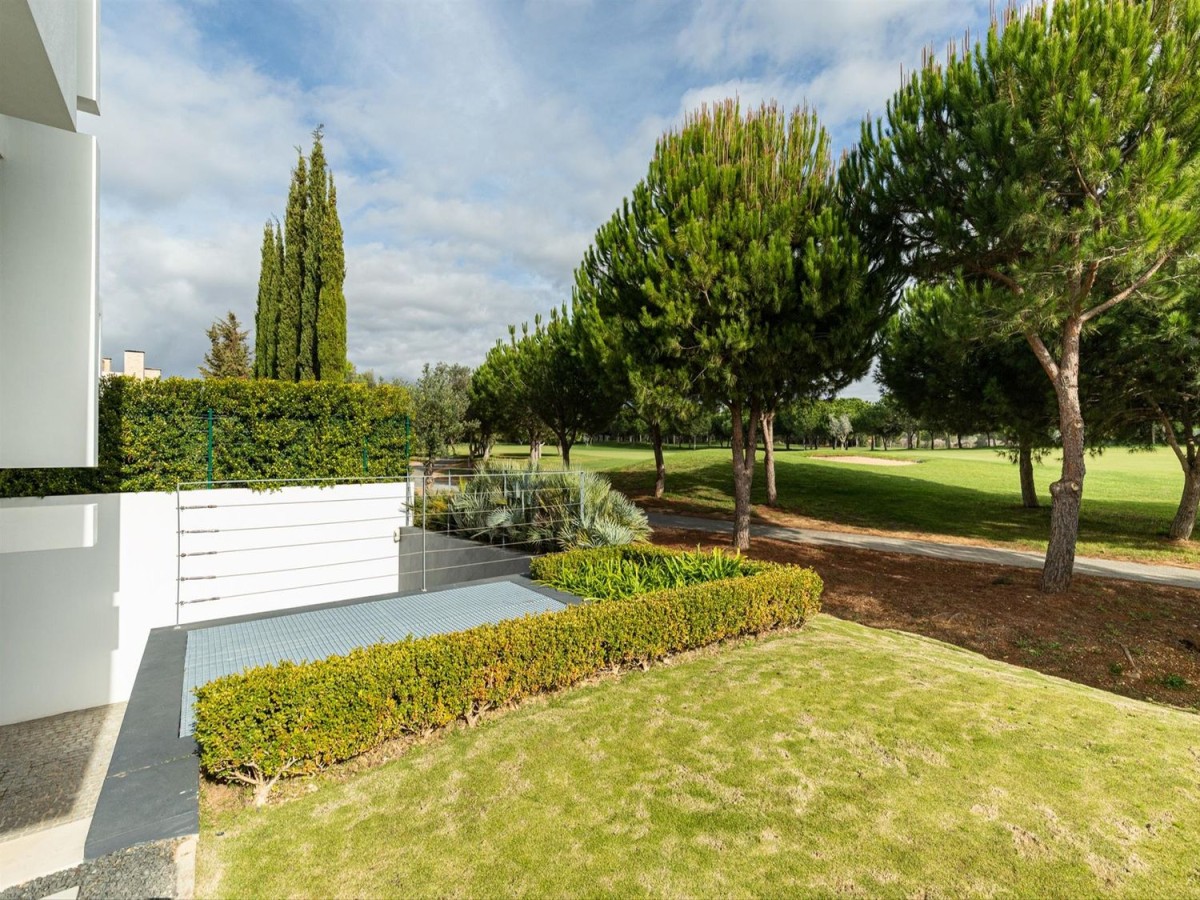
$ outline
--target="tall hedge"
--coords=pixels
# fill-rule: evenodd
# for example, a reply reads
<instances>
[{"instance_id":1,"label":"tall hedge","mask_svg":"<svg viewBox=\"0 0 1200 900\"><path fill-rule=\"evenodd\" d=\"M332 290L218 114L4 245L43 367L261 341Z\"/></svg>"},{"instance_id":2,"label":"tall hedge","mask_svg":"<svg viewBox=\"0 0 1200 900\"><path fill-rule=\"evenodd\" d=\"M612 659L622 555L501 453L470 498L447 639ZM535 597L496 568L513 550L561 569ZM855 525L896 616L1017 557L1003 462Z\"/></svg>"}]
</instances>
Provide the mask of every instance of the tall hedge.
<instances>
[{"instance_id":1,"label":"tall hedge","mask_svg":"<svg viewBox=\"0 0 1200 900\"><path fill-rule=\"evenodd\" d=\"M99 466L95 469L0 469L0 496L40 496L83 493L172 490L180 483L207 479L208 409L213 409L213 477L215 481L276 478L361 477L365 442L369 476L401 475L407 471L405 418L411 405L408 392L404 387L314 382L303 383L236 379L142 381L114 375L101 382L99 428Z\"/></svg>"}]
</instances>

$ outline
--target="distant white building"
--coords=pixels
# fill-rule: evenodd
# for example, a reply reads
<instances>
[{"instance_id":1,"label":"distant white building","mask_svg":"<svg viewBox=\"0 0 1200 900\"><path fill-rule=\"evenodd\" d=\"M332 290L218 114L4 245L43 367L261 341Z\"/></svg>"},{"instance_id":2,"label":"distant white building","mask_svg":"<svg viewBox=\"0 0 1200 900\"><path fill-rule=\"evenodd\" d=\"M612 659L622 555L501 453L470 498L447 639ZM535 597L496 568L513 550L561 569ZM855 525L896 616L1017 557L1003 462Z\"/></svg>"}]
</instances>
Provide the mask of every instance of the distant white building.
<instances>
[{"instance_id":1,"label":"distant white building","mask_svg":"<svg viewBox=\"0 0 1200 900\"><path fill-rule=\"evenodd\" d=\"M162 374L161 369L145 367L145 351L135 351L125 350L124 355L124 372L117 372L112 369L112 359L108 357L102 358L101 362L100 375L122 375L132 377L139 380L159 380Z\"/></svg>"},{"instance_id":2,"label":"distant white building","mask_svg":"<svg viewBox=\"0 0 1200 900\"><path fill-rule=\"evenodd\" d=\"M0 0L0 467L83 467L96 465L100 311L98 293L98 151L95 137L77 132L77 111L99 114L98 0Z\"/></svg>"}]
</instances>

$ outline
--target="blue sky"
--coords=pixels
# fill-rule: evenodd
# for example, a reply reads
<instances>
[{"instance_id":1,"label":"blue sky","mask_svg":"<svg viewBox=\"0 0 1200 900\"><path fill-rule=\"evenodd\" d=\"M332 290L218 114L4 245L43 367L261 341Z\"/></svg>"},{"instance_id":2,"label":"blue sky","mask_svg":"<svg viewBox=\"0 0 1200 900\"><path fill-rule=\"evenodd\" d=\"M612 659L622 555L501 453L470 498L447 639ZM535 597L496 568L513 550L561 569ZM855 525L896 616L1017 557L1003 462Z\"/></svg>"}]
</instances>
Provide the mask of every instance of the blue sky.
<instances>
[{"instance_id":1,"label":"blue sky","mask_svg":"<svg viewBox=\"0 0 1200 900\"><path fill-rule=\"evenodd\" d=\"M101 141L101 286L104 356L139 348L167 374L194 376L207 346L204 329L229 309L253 323L262 223L283 210L296 145L308 150L312 128L323 123L346 236L349 356L361 368L373 368L385 376L414 377L426 361L476 362L508 328L568 299L573 271L594 233L644 173L656 138L702 102L738 94L746 104L768 99L815 106L839 147L852 144L864 113L879 113L924 46L983 32L989 5L976 0L782 0L631 3L614 0L531 0L527 2L275 2L271 0L104 0L101 6L101 118L80 117Z\"/></svg>"}]
</instances>

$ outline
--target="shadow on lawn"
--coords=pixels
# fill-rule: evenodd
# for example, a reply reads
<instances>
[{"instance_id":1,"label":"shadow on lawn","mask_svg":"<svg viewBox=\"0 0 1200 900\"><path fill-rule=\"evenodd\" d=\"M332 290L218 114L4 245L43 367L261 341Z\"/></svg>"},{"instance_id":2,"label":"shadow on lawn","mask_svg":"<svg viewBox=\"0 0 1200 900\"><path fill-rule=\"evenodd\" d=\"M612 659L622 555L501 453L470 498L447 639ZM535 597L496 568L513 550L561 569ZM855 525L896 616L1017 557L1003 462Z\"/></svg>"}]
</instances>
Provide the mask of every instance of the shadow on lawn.
<instances>
[{"instance_id":1,"label":"shadow on lawn","mask_svg":"<svg viewBox=\"0 0 1200 900\"><path fill-rule=\"evenodd\" d=\"M1044 544L1049 536L1050 499L1042 485L1041 507L1027 510L1021 506L1017 470L1013 466L1011 493L965 487L900 474L895 468L875 472L868 466L809 464L804 457L777 459L777 484L782 511L830 522L882 530L926 532L997 541L1020 541ZM1170 503L1088 498L1085 487L1080 533L1081 541L1110 543L1125 550L1172 552L1164 537L1176 508ZM726 513L732 512L732 472L728 462L672 467L668 461L666 502L677 512ZM608 472L616 488L639 500L651 497L655 475L651 465L639 465ZM764 469L760 458L752 490L752 503L766 503Z\"/></svg>"}]
</instances>

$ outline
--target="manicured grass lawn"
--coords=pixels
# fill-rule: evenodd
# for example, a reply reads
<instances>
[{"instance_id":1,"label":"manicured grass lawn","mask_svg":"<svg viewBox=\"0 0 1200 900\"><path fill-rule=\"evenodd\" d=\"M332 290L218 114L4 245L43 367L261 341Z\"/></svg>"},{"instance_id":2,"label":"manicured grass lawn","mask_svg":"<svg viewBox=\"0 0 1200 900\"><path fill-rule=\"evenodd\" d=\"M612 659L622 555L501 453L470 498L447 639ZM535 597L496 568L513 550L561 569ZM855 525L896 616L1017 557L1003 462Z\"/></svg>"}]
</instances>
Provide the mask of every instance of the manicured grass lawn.
<instances>
[{"instance_id":1,"label":"manicured grass lawn","mask_svg":"<svg viewBox=\"0 0 1200 900\"><path fill-rule=\"evenodd\" d=\"M471 729L457 729L365 774L310 782L311 793L263 810L203 811L197 887L201 897L546 896L724 896L853 893L893 897L1014 894L1024 896L1200 896L1200 718L1010 667L935 641L820 616L802 631L749 641L526 704Z\"/></svg>"},{"instance_id":2,"label":"manicured grass lawn","mask_svg":"<svg viewBox=\"0 0 1200 900\"><path fill-rule=\"evenodd\" d=\"M1012 543L1043 550L1049 531L1049 484L1059 476L1059 458L1050 456L1034 470L1042 508L1034 511L1021 508L1017 468L995 449L873 452L853 448L845 453L918 461L918 465L885 468L824 461L829 452L777 452L777 476L781 506L787 511L834 523L878 529L934 533ZM1182 491L1182 477L1177 461L1168 449L1136 454L1116 447L1088 460L1078 552L1083 555L1125 557L1152 561L1200 564L1200 539L1187 548L1171 545L1164 539ZM668 450L667 502L721 514L732 513L732 479L728 449L692 449ZM636 498L653 492L652 454L647 447L605 445L573 449L573 463L609 473L618 488ZM765 486L761 463L754 481L754 503L765 503ZM547 447L547 464L554 450Z\"/></svg>"}]
</instances>

